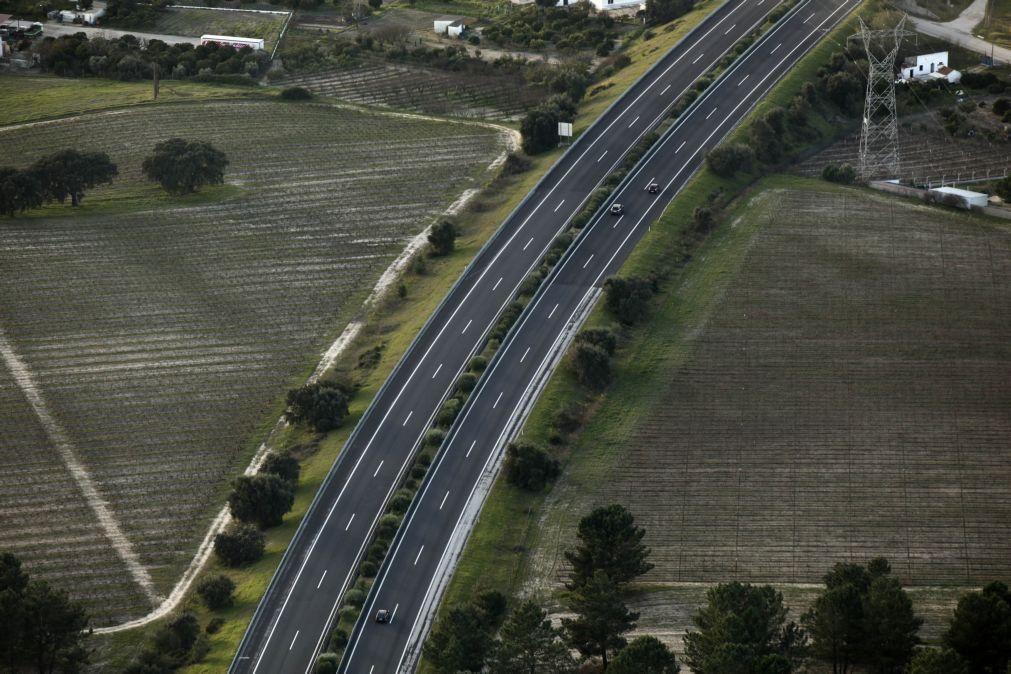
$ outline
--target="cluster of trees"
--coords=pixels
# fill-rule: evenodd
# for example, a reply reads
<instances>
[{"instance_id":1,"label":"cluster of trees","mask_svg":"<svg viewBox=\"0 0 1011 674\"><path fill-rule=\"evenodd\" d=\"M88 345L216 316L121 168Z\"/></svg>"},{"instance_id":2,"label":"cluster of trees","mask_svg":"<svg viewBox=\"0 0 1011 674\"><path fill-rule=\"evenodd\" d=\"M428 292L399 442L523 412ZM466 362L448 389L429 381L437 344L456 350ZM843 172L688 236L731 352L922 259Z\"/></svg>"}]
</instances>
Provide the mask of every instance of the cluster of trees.
<instances>
[{"instance_id":1,"label":"cluster of trees","mask_svg":"<svg viewBox=\"0 0 1011 674\"><path fill-rule=\"evenodd\" d=\"M319 433L326 433L339 427L347 416L349 402L353 393L350 386L338 382L326 381L315 381L291 390L287 394L285 417L289 423L303 423Z\"/></svg>"},{"instance_id":2,"label":"cluster of trees","mask_svg":"<svg viewBox=\"0 0 1011 674\"><path fill-rule=\"evenodd\" d=\"M262 530L281 524L284 515L291 510L300 472L299 461L289 452L269 452L256 475L243 475L233 480L233 489L228 499L230 512L235 521L228 529L215 537L215 553L222 563L230 567L240 567L259 560L264 552L265 538Z\"/></svg>"},{"instance_id":3,"label":"cluster of trees","mask_svg":"<svg viewBox=\"0 0 1011 674\"><path fill-rule=\"evenodd\" d=\"M138 80L151 79L157 65L160 78L181 80L194 79L211 81L252 82L263 74L269 64L269 54L246 47L237 50L229 46L180 44L169 45L159 40L151 40L143 47L135 36L127 35L111 40L96 37L90 39L83 33L38 40L32 47L43 70L65 77L82 77L91 76L122 80Z\"/></svg>"},{"instance_id":4,"label":"cluster of trees","mask_svg":"<svg viewBox=\"0 0 1011 674\"><path fill-rule=\"evenodd\" d=\"M105 153L66 149L42 158L26 169L0 167L0 215L11 216L56 201L62 204L69 199L73 207L79 206L87 191L99 185L111 183L118 174L118 168ZM203 185L224 183L224 170L229 162L224 154L205 142L191 142L176 138L156 144L153 154L143 161L143 172L150 180L158 182L170 193L181 194L195 191Z\"/></svg>"},{"instance_id":5,"label":"cluster of trees","mask_svg":"<svg viewBox=\"0 0 1011 674\"><path fill-rule=\"evenodd\" d=\"M577 334L568 355L572 369L578 381L592 391L602 391L611 381L612 377L611 358L614 354L617 346L617 341L613 333L607 329L586 329Z\"/></svg>"},{"instance_id":6,"label":"cluster of trees","mask_svg":"<svg viewBox=\"0 0 1011 674\"><path fill-rule=\"evenodd\" d=\"M560 674L577 672L580 663L572 654L574 649L585 659L598 659L607 670L621 674L644 673L675 674L679 669L673 654L659 641L651 637L642 637L629 644L624 637L635 625L638 615L628 610L622 599L629 583L652 567L646 560L650 551L642 542L645 531L635 525L632 515L619 505L595 509L580 522L577 547L567 552L566 557L572 567L565 596L566 605L575 616L563 620L560 627L553 625L543 607L537 601L525 601L508 613L505 598L497 592L484 592L468 605L451 609L436 625L425 646L425 655L439 673L487 671L496 674L551 672Z\"/></svg>"},{"instance_id":7,"label":"cluster of trees","mask_svg":"<svg viewBox=\"0 0 1011 674\"><path fill-rule=\"evenodd\" d=\"M551 97L528 112L521 122L522 147L524 152L530 155L538 154L557 147L560 140L558 129L558 122L570 122L574 119L576 112L576 105L568 95L560 94Z\"/></svg>"},{"instance_id":8,"label":"cluster of trees","mask_svg":"<svg viewBox=\"0 0 1011 674\"><path fill-rule=\"evenodd\" d=\"M560 462L544 450L529 442L509 443L506 452L506 459L503 467L507 482L526 491L535 492L541 491L549 484L555 481L560 473Z\"/></svg>"},{"instance_id":9,"label":"cluster of trees","mask_svg":"<svg viewBox=\"0 0 1011 674\"><path fill-rule=\"evenodd\" d=\"M22 568L21 561L11 553L1 553L0 558L0 669L13 672L36 671L42 674L79 672L89 662L90 652L86 646L86 640L91 634L88 616L82 607L71 601L65 591L54 589L44 581L32 579Z\"/></svg>"},{"instance_id":10,"label":"cluster of trees","mask_svg":"<svg viewBox=\"0 0 1011 674\"><path fill-rule=\"evenodd\" d=\"M86 191L98 185L110 183L119 171L104 152L81 152L71 149L66 149L40 159L27 169L0 168L0 214L11 216L56 201L63 203L69 198L73 206L78 206L84 197Z\"/></svg>"},{"instance_id":11,"label":"cluster of trees","mask_svg":"<svg viewBox=\"0 0 1011 674\"><path fill-rule=\"evenodd\" d=\"M653 24L665 23L673 20L691 11L694 7L694 0L647 0L645 10L647 21Z\"/></svg>"},{"instance_id":12,"label":"cluster of trees","mask_svg":"<svg viewBox=\"0 0 1011 674\"><path fill-rule=\"evenodd\" d=\"M599 12L588 2L581 2L564 7L556 7L554 0L541 0L532 4L511 7L509 11L486 27L483 32L485 38L502 45L534 50L541 49L551 44L564 53L592 49L600 56L605 56L612 50L616 34L613 17L605 12Z\"/></svg>"},{"instance_id":13,"label":"cluster of trees","mask_svg":"<svg viewBox=\"0 0 1011 674\"><path fill-rule=\"evenodd\" d=\"M196 616L188 611L171 618L157 629L147 643L138 654L135 660L125 669L124 674L170 674L183 666L201 661L210 649L208 639Z\"/></svg>"}]
</instances>

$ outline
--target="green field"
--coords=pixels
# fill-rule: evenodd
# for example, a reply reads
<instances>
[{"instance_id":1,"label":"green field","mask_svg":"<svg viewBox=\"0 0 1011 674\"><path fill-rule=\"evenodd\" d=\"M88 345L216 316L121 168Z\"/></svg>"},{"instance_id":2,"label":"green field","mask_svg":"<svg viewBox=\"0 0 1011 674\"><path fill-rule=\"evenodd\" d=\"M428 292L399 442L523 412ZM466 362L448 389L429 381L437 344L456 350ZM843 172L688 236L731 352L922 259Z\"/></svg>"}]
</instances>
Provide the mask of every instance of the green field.
<instances>
[{"instance_id":1,"label":"green field","mask_svg":"<svg viewBox=\"0 0 1011 674\"><path fill-rule=\"evenodd\" d=\"M271 14L237 10L168 8L158 13L158 20L151 32L196 37L208 34L255 38L263 38L265 42L265 51L270 52L278 40L280 32L287 17L283 14ZM275 6L271 11L279 11Z\"/></svg>"},{"instance_id":2,"label":"green field","mask_svg":"<svg viewBox=\"0 0 1011 674\"><path fill-rule=\"evenodd\" d=\"M93 111L155 102L151 83L122 82L100 79L90 79L86 83L79 80L51 76L4 73L0 75L0 100L4 101L0 109L0 127L32 121L51 119ZM162 81L157 103L186 102L238 97L263 98L272 95L256 89L174 81Z\"/></svg>"},{"instance_id":3,"label":"green field","mask_svg":"<svg viewBox=\"0 0 1011 674\"><path fill-rule=\"evenodd\" d=\"M356 312L378 277L403 247L466 188L487 181L489 162L505 148L503 134L488 127L389 115L327 105L238 99L125 108L0 130L0 137L19 166L65 146L109 152L121 174L114 185L93 190L79 209L54 205L22 217L0 220L0 328L37 385L53 419L40 421L24 398L25 381L0 366L0 459L5 467L0 494L0 547L22 556L34 576L48 579L85 603L99 626L143 615L152 607L107 541L53 443L53 422L65 430L72 451L87 469L160 595L171 589L222 502L227 480L247 462L258 432L277 418L283 389L306 376L322 350ZM226 185L191 197L171 198L141 179L139 163L158 140L174 136L211 141L230 157Z\"/></svg>"}]
</instances>

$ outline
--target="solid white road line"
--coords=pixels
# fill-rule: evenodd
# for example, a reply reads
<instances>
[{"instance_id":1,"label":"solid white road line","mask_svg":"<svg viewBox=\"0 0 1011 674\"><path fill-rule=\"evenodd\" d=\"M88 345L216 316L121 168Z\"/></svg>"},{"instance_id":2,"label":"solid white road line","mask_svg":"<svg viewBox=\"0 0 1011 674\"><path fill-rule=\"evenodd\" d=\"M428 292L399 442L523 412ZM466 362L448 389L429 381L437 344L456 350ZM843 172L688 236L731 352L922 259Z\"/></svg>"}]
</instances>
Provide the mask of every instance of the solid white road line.
<instances>
[{"instance_id":1,"label":"solid white road line","mask_svg":"<svg viewBox=\"0 0 1011 674\"><path fill-rule=\"evenodd\" d=\"M289 647L289 651L291 651L299 633L299 630L296 630L296 632Z\"/></svg>"},{"instance_id":2,"label":"solid white road line","mask_svg":"<svg viewBox=\"0 0 1011 674\"><path fill-rule=\"evenodd\" d=\"M700 53L692 62L692 64L694 64L698 62L704 55L704 53Z\"/></svg>"},{"instance_id":3,"label":"solid white road line","mask_svg":"<svg viewBox=\"0 0 1011 674\"><path fill-rule=\"evenodd\" d=\"M558 211L565 202L565 199L562 199L556 207L553 212L557 213Z\"/></svg>"},{"instance_id":4,"label":"solid white road line","mask_svg":"<svg viewBox=\"0 0 1011 674\"><path fill-rule=\"evenodd\" d=\"M662 90L660 95L664 95L670 89L672 85L670 84L669 84Z\"/></svg>"},{"instance_id":5,"label":"solid white road line","mask_svg":"<svg viewBox=\"0 0 1011 674\"><path fill-rule=\"evenodd\" d=\"M345 531L348 531L355 517L355 513L353 513L350 518L345 528Z\"/></svg>"},{"instance_id":6,"label":"solid white road line","mask_svg":"<svg viewBox=\"0 0 1011 674\"><path fill-rule=\"evenodd\" d=\"M556 303L552 310L551 311L548 316L549 320L552 317L559 306L560 305Z\"/></svg>"},{"instance_id":7,"label":"solid white road line","mask_svg":"<svg viewBox=\"0 0 1011 674\"><path fill-rule=\"evenodd\" d=\"M473 321L472 319L467 322L461 333L462 334L466 333L467 329L469 328Z\"/></svg>"},{"instance_id":8,"label":"solid white road line","mask_svg":"<svg viewBox=\"0 0 1011 674\"><path fill-rule=\"evenodd\" d=\"M608 125L593 141L590 145L565 173L552 188L549 192L527 217L520 225L511 237L509 242L505 242L507 246L513 238L515 238L527 223L550 196L554 191L568 176L579 164L582 159L592 148L600 140L605 137L612 126L634 105L637 101L648 93L654 84L658 83L660 79L664 76L680 62L683 57L683 55L676 59L658 76L656 80L642 92L631 104ZM685 54L691 53L691 50L707 38L709 34L716 30L732 13L737 11L744 4L743 4L733 8L729 14L722 18L702 36L696 41L694 45L686 50ZM309 555L313 552L311 548L306 559L299 571L299 573L296 578L296 581L291 590L287 596L279 614L283 613L294 589L294 585L297 585L298 579L308 560ZM447 323L452 321L455 316L464 305L469 298L476 286L476 283L467 293ZM427 356L435 346L435 342L437 342L442 334L441 330L433 342L422 356L421 361L424 361ZM502 250L500 250L493 259L481 276L483 277L487 270L489 268L495 263L502 254ZM275 619L275 622L268 635L267 641L268 643L279 621ZM339 500L345 490L352 479L349 478L337 499ZM375 433L366 446L366 452L374 439L375 439ZM254 666L254 672L257 665L258 666L262 661L262 657L257 659L256 666ZM397 399L401 396L406 388L406 386L397 394ZM360 456L358 463L356 463L356 467L364 457L364 452L361 458ZM383 421L379 422L381 427L383 422L385 420L385 416ZM353 658L354 651L353 647L351 657ZM420 365L419 361L419 365L415 368L415 372ZM352 471L352 476L353 478L354 469ZM314 539L313 546L310 548L314 547L315 541ZM317 534L317 539L318 541L319 534ZM392 402L396 403L396 399ZM408 382L410 384L410 377ZM336 609L336 602L335 604L335 611ZM478 282L481 280L479 277ZM774 32L778 29L774 29ZM261 651L261 657L263 652ZM309 667L311 668L311 662ZM334 508L336 505L335 501ZM401 661L403 658L402 654Z\"/></svg>"},{"instance_id":9,"label":"solid white road line","mask_svg":"<svg viewBox=\"0 0 1011 674\"><path fill-rule=\"evenodd\" d=\"M686 163L675 175L668 184L665 190L670 188L680 175L687 167L691 160L701 152L712 137L716 135L722 127L733 115L742 106L747 102L748 97L760 88L761 84L771 76L773 71L789 57L789 53L788 56L783 58L778 64L769 70L769 71L759 84L755 86L743 100L738 103L738 104L706 139L701 143L699 148L695 151ZM635 225L633 225L632 230L617 247L607 264L604 265L597 277L598 282L607 269L627 243L632 234L645 219L645 214ZM844 4L830 14L819 26L823 25L832 19L833 16L846 6ZM813 34L813 32L801 40L790 52L791 54L802 46L805 41ZM407 644L399 662L402 663L410 644ZM415 627L421 618L420 613L415 622ZM654 205L661 198L659 194L654 201ZM355 650L353 647L352 652L352 658Z\"/></svg>"},{"instance_id":10,"label":"solid white road line","mask_svg":"<svg viewBox=\"0 0 1011 674\"><path fill-rule=\"evenodd\" d=\"M447 490L440 504L439 508L440 512L443 508L450 492L451 491Z\"/></svg>"},{"instance_id":11,"label":"solid white road line","mask_svg":"<svg viewBox=\"0 0 1011 674\"><path fill-rule=\"evenodd\" d=\"M493 409L495 409L500 401L502 397L504 392L500 392L493 405L492 406Z\"/></svg>"},{"instance_id":12,"label":"solid white road line","mask_svg":"<svg viewBox=\"0 0 1011 674\"><path fill-rule=\"evenodd\" d=\"M521 249L525 251L533 241L535 237L531 237L528 241L523 247L524 248Z\"/></svg>"},{"instance_id":13,"label":"solid white road line","mask_svg":"<svg viewBox=\"0 0 1011 674\"><path fill-rule=\"evenodd\" d=\"M628 126L628 128L631 128L640 118L640 116L637 116Z\"/></svg>"},{"instance_id":14,"label":"solid white road line","mask_svg":"<svg viewBox=\"0 0 1011 674\"><path fill-rule=\"evenodd\" d=\"M750 73L748 74L746 74L744 78L743 77L739 83L738 82L738 87L746 81L750 75Z\"/></svg>"},{"instance_id":15,"label":"solid white road line","mask_svg":"<svg viewBox=\"0 0 1011 674\"><path fill-rule=\"evenodd\" d=\"M497 289L503 280L504 277L500 277L493 287L493 291Z\"/></svg>"},{"instance_id":16,"label":"solid white road line","mask_svg":"<svg viewBox=\"0 0 1011 674\"><path fill-rule=\"evenodd\" d=\"M384 463L384 460L381 460L375 471L373 475L373 478L377 476Z\"/></svg>"},{"instance_id":17,"label":"solid white road line","mask_svg":"<svg viewBox=\"0 0 1011 674\"><path fill-rule=\"evenodd\" d=\"M432 380L433 379L438 375L441 370L443 366L443 363L440 363L432 376Z\"/></svg>"},{"instance_id":18,"label":"solid white road line","mask_svg":"<svg viewBox=\"0 0 1011 674\"><path fill-rule=\"evenodd\" d=\"M608 152L606 149L600 156L597 161L598 164L608 153Z\"/></svg>"},{"instance_id":19,"label":"solid white road line","mask_svg":"<svg viewBox=\"0 0 1011 674\"><path fill-rule=\"evenodd\" d=\"M421 545L421 546L417 554L413 564L416 566L424 549L424 545Z\"/></svg>"},{"instance_id":20,"label":"solid white road line","mask_svg":"<svg viewBox=\"0 0 1011 674\"><path fill-rule=\"evenodd\" d=\"M523 363L527 355L529 354L531 347L528 346L523 354L520 359L520 363Z\"/></svg>"},{"instance_id":21,"label":"solid white road line","mask_svg":"<svg viewBox=\"0 0 1011 674\"><path fill-rule=\"evenodd\" d=\"M582 268L585 269L592 259L593 259L594 255L595 254L591 254L590 256L584 264Z\"/></svg>"},{"instance_id":22,"label":"solid white road line","mask_svg":"<svg viewBox=\"0 0 1011 674\"><path fill-rule=\"evenodd\" d=\"M674 154L677 154L685 145L687 141L683 141L678 147L675 151Z\"/></svg>"},{"instance_id":23,"label":"solid white road line","mask_svg":"<svg viewBox=\"0 0 1011 674\"><path fill-rule=\"evenodd\" d=\"M716 112L718 108L714 108L710 113L709 112L705 118L707 120Z\"/></svg>"},{"instance_id":24,"label":"solid white road line","mask_svg":"<svg viewBox=\"0 0 1011 674\"><path fill-rule=\"evenodd\" d=\"M327 570L325 569L317 585L318 590L321 586L323 581L327 573Z\"/></svg>"},{"instance_id":25,"label":"solid white road line","mask_svg":"<svg viewBox=\"0 0 1011 674\"><path fill-rule=\"evenodd\" d=\"M465 458L469 457L476 444L476 440L473 440L471 444L466 453Z\"/></svg>"},{"instance_id":26,"label":"solid white road line","mask_svg":"<svg viewBox=\"0 0 1011 674\"><path fill-rule=\"evenodd\" d=\"M405 419L402 425L405 428L410 419L413 414L413 410L411 410Z\"/></svg>"}]
</instances>

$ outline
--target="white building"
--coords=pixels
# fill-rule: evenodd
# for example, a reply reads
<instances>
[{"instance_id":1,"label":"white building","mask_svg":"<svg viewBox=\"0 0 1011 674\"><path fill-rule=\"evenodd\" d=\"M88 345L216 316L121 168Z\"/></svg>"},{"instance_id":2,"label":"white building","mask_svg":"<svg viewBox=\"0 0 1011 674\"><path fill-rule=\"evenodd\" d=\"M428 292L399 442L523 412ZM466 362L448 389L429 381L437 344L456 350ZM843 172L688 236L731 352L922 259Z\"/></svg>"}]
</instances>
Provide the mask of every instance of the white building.
<instances>
[{"instance_id":1,"label":"white building","mask_svg":"<svg viewBox=\"0 0 1011 674\"><path fill-rule=\"evenodd\" d=\"M74 22L75 18L79 18L81 23L88 25L95 25L106 13L105 8L95 8L95 9L84 11L62 10L59 13L60 20L65 23L70 23Z\"/></svg>"},{"instance_id":2,"label":"white building","mask_svg":"<svg viewBox=\"0 0 1011 674\"><path fill-rule=\"evenodd\" d=\"M645 4L644 0L588 0L598 11L603 11L632 8L639 9L645 9ZM575 4L580 0L558 0L557 6L566 6Z\"/></svg>"},{"instance_id":3,"label":"white building","mask_svg":"<svg viewBox=\"0 0 1011 674\"><path fill-rule=\"evenodd\" d=\"M939 195L949 195L957 198L961 203L963 208L968 209L975 207L985 207L988 202L988 198L986 194L947 186L930 189L931 193Z\"/></svg>"},{"instance_id":4,"label":"white building","mask_svg":"<svg viewBox=\"0 0 1011 674\"><path fill-rule=\"evenodd\" d=\"M434 20L434 30L437 34L444 35L451 37L460 37L466 29L466 23L462 17L457 17L445 16Z\"/></svg>"},{"instance_id":5,"label":"white building","mask_svg":"<svg viewBox=\"0 0 1011 674\"><path fill-rule=\"evenodd\" d=\"M928 78L942 67L948 66L948 51L907 57L903 62L901 70L903 79L909 80L914 79Z\"/></svg>"}]
</instances>

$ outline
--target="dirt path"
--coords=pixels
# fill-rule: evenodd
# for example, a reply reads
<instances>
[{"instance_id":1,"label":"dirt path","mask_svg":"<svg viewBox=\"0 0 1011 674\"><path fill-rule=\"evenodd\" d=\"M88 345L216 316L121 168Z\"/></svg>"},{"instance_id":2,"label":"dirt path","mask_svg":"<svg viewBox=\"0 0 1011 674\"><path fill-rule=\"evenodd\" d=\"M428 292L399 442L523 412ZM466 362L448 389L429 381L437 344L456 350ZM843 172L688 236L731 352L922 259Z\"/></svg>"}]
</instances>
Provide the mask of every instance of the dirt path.
<instances>
[{"instance_id":1,"label":"dirt path","mask_svg":"<svg viewBox=\"0 0 1011 674\"><path fill-rule=\"evenodd\" d=\"M1011 49L998 46L975 36L973 32L975 28L984 17L987 0L974 0L956 19L943 23L921 19L910 16L910 20L918 31L926 35L946 40L956 45L984 55L992 55L995 61L1001 63L1011 63Z\"/></svg>"}]
</instances>

